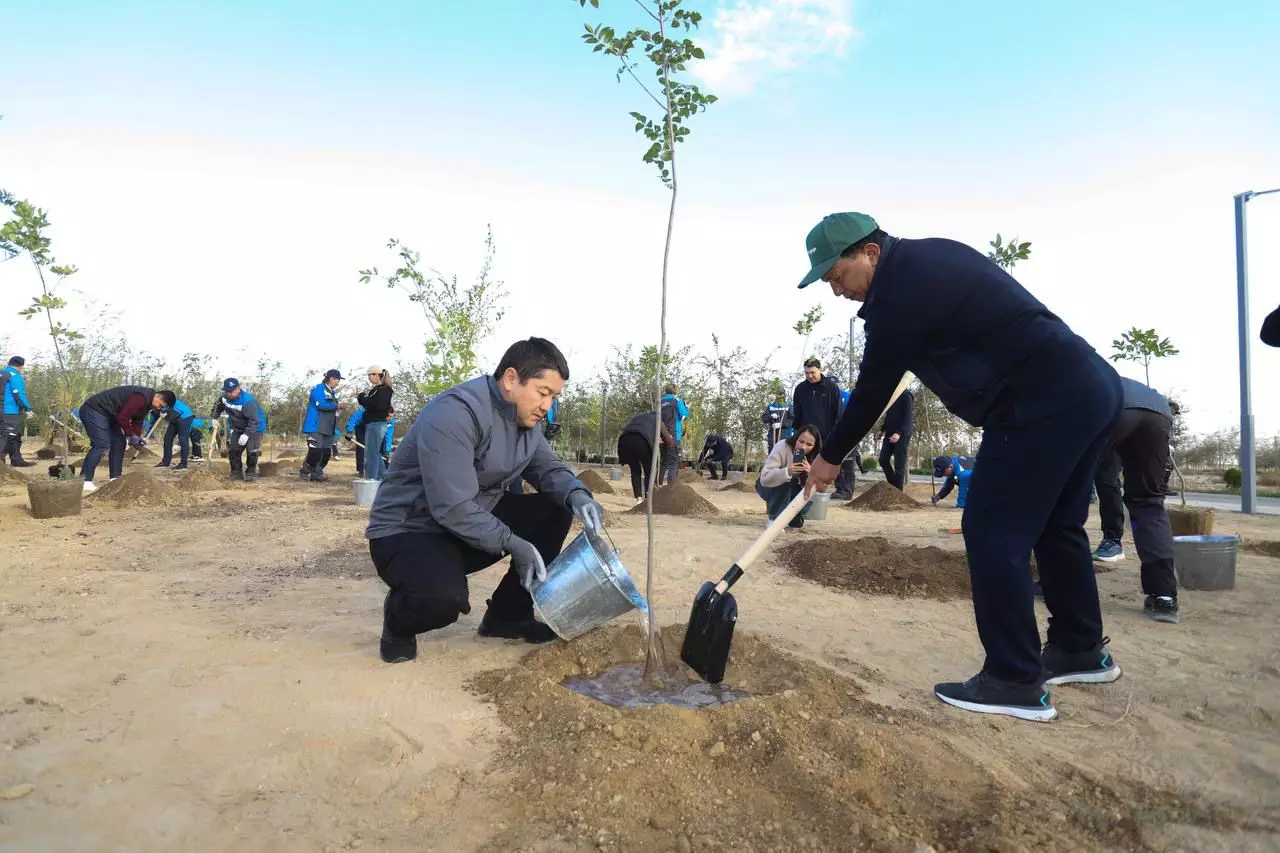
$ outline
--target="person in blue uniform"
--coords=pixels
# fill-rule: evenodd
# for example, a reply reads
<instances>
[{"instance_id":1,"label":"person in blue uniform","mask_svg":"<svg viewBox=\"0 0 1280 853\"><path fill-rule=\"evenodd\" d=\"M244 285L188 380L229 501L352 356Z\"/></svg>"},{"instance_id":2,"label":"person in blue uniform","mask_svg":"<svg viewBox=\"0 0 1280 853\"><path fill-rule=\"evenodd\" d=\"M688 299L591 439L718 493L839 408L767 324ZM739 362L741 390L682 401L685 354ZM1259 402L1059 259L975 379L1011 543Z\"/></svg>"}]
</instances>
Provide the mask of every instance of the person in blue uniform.
<instances>
[{"instance_id":1,"label":"person in blue uniform","mask_svg":"<svg viewBox=\"0 0 1280 853\"><path fill-rule=\"evenodd\" d=\"M762 415L762 421L766 428L766 453L770 452L778 441L789 437L793 430L793 418L790 404L786 402L784 395L779 394L776 400L769 403Z\"/></svg>"},{"instance_id":2,"label":"person in blue uniform","mask_svg":"<svg viewBox=\"0 0 1280 853\"><path fill-rule=\"evenodd\" d=\"M678 385L671 383L666 386L664 394L661 399L660 415L663 422L674 437L673 443L662 446L658 477L658 484L673 483L677 481L682 458L683 443L683 423L690 415L690 410L686 403L679 395Z\"/></svg>"},{"instance_id":3,"label":"person in blue uniform","mask_svg":"<svg viewBox=\"0 0 1280 853\"><path fill-rule=\"evenodd\" d=\"M855 446L854 451L842 462L840 475L836 479L833 493L831 497L831 501L847 501L852 499L856 483L857 473L866 473L859 447ZM846 389L840 389L840 405L837 417L842 414L850 396L850 391Z\"/></svg>"},{"instance_id":4,"label":"person in blue uniform","mask_svg":"<svg viewBox=\"0 0 1280 853\"><path fill-rule=\"evenodd\" d=\"M235 377L227 377L223 384L223 393L211 412L210 419L227 416L226 443L231 479L251 481L257 479L261 444L267 428L267 414L254 396L242 387Z\"/></svg>"},{"instance_id":5,"label":"person in blue uniform","mask_svg":"<svg viewBox=\"0 0 1280 853\"><path fill-rule=\"evenodd\" d=\"M971 247L948 239L899 239L886 234L872 217L858 212L828 215L806 235L808 270L799 287L823 280L836 296L863 303L858 315L865 323L866 343L857 381L843 415L828 436L808 478L808 489L822 489L836 479L842 459L869 433L906 370L914 373L951 412L984 431L962 521L977 627L987 656L979 672L968 680L936 684L933 693L944 703L967 710L1046 722L1057 715L1047 685L1112 682L1122 674L1106 644L1086 524L1093 476L1121 409L1121 381L1112 366L999 266ZM1035 613L1029 557L1034 552L1050 617L1047 642L1042 648Z\"/></svg>"},{"instance_id":6,"label":"person in blue uniform","mask_svg":"<svg viewBox=\"0 0 1280 853\"><path fill-rule=\"evenodd\" d=\"M0 391L3 395L3 416L0 420L0 458L7 457L11 467L32 467L35 463L24 460L21 451L22 438L21 421L22 414L31 412L32 408L27 398L24 376L25 358L15 355L9 359L6 367L0 370Z\"/></svg>"},{"instance_id":7,"label":"person in blue uniform","mask_svg":"<svg viewBox=\"0 0 1280 853\"><path fill-rule=\"evenodd\" d=\"M931 499L931 503L935 506L949 495L953 488L958 487L956 508L965 508L968 491L974 467L974 459L966 456L939 456L934 459L934 477L944 479L943 484L938 491Z\"/></svg>"},{"instance_id":8,"label":"person in blue uniform","mask_svg":"<svg viewBox=\"0 0 1280 853\"><path fill-rule=\"evenodd\" d=\"M172 465L173 446L176 437L179 445L179 463L174 470L184 470L188 468L191 445L191 431L195 419L192 409L171 391L160 391L165 407L152 414L152 421L163 418L167 423L163 440L163 450L162 457L155 467L167 468Z\"/></svg>"},{"instance_id":9,"label":"person in blue uniform","mask_svg":"<svg viewBox=\"0 0 1280 853\"><path fill-rule=\"evenodd\" d=\"M193 418L189 432L190 452L190 461L203 461L202 445L203 441L203 430L208 427L208 421L203 418Z\"/></svg>"},{"instance_id":10,"label":"person in blue uniform","mask_svg":"<svg viewBox=\"0 0 1280 853\"><path fill-rule=\"evenodd\" d=\"M338 401L336 390L343 378L337 368L326 371L322 381L313 388L309 396L307 412L304 421L303 429L308 445L308 453L299 471L299 478L316 482L327 481L325 468L332 457L336 441L339 412L346 406Z\"/></svg>"},{"instance_id":11,"label":"person in blue uniform","mask_svg":"<svg viewBox=\"0 0 1280 853\"><path fill-rule=\"evenodd\" d=\"M1126 377L1121 379L1123 391L1123 410L1112 434L1110 447L1100 460L1096 476L1103 541L1094 553L1094 560L1106 562L1123 557L1124 508L1128 507L1134 543L1141 562L1141 587L1145 595L1144 614L1157 622L1177 623L1179 619L1172 532L1164 503L1164 471L1170 457L1170 437L1172 430L1172 412L1168 400L1153 388ZM1121 472L1123 476L1123 499L1120 494L1119 484Z\"/></svg>"}]
</instances>

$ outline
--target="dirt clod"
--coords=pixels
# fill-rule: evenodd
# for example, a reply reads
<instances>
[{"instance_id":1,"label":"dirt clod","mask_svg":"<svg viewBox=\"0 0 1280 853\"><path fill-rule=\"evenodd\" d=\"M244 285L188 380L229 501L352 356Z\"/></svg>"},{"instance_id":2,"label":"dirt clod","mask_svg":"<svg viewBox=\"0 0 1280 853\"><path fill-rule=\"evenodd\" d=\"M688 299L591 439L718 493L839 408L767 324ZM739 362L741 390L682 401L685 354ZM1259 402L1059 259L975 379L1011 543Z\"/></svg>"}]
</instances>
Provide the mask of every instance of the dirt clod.
<instances>
[{"instance_id":1,"label":"dirt clod","mask_svg":"<svg viewBox=\"0 0 1280 853\"><path fill-rule=\"evenodd\" d=\"M210 469L201 467L190 470L177 481L176 487L180 490L186 492L195 492L216 491L234 488L235 484L231 483L225 478L215 473Z\"/></svg>"},{"instance_id":2,"label":"dirt clod","mask_svg":"<svg viewBox=\"0 0 1280 853\"><path fill-rule=\"evenodd\" d=\"M603 477L599 472L594 469L585 469L578 476L578 480L588 487L587 488L596 494L616 494L616 491L610 482Z\"/></svg>"},{"instance_id":3,"label":"dirt clod","mask_svg":"<svg viewBox=\"0 0 1280 853\"><path fill-rule=\"evenodd\" d=\"M880 481L847 505L848 509L868 511L893 511L919 508L921 504L885 481Z\"/></svg>"},{"instance_id":4,"label":"dirt clod","mask_svg":"<svg viewBox=\"0 0 1280 853\"><path fill-rule=\"evenodd\" d=\"M88 497L93 503L113 505L119 507L166 507L179 505L186 502L186 497L173 486L159 480L146 470L132 471L100 487Z\"/></svg>"},{"instance_id":5,"label":"dirt clod","mask_svg":"<svg viewBox=\"0 0 1280 853\"><path fill-rule=\"evenodd\" d=\"M29 479L8 465L0 462L0 485L8 485L21 487L25 488L26 484L31 481Z\"/></svg>"},{"instance_id":6,"label":"dirt clod","mask_svg":"<svg viewBox=\"0 0 1280 853\"><path fill-rule=\"evenodd\" d=\"M1241 543L1241 549L1266 556L1280 558L1280 541L1270 540L1260 540L1256 541L1246 541Z\"/></svg>"},{"instance_id":7,"label":"dirt clod","mask_svg":"<svg viewBox=\"0 0 1280 853\"><path fill-rule=\"evenodd\" d=\"M749 483L745 480L728 484L718 490L722 492L735 492L754 493L755 489L754 481Z\"/></svg>"},{"instance_id":8,"label":"dirt clod","mask_svg":"<svg viewBox=\"0 0 1280 853\"><path fill-rule=\"evenodd\" d=\"M859 539L816 539L790 543L778 551L778 560L796 575L827 586L864 593L945 600L968 597L971 591L967 561L963 552L951 551L932 546L922 547L892 543L882 537L868 537Z\"/></svg>"},{"instance_id":9,"label":"dirt clod","mask_svg":"<svg viewBox=\"0 0 1280 853\"><path fill-rule=\"evenodd\" d=\"M658 487L654 491L652 497L654 503L653 510L655 514L694 516L719 514L719 510L685 483L676 483ZM628 511L632 514L646 514L647 501L643 501Z\"/></svg>"}]
</instances>

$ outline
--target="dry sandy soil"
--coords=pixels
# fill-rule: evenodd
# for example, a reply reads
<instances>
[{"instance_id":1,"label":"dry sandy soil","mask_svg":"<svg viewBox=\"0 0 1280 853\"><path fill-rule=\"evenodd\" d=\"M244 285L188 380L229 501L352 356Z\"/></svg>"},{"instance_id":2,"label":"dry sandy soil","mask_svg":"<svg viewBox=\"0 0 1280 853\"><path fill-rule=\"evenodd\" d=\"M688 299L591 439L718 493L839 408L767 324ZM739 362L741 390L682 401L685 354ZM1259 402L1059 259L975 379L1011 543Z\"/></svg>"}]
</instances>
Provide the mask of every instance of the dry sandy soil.
<instances>
[{"instance_id":1,"label":"dry sandy soil","mask_svg":"<svg viewBox=\"0 0 1280 853\"><path fill-rule=\"evenodd\" d=\"M365 512L351 504L350 455L332 465L333 482L313 485L286 476L220 490L183 491L171 505L140 508L90 500L79 518L31 520L23 491L0 487L0 851L464 851L917 850L1278 850L1280 837L1280 558L1242 551L1235 591L1182 593L1183 622L1175 627L1143 620L1134 556L1099 577L1108 634L1126 676L1110 686L1056 688L1060 720L1044 726L942 707L929 691L934 681L968 677L982 664L970 604L949 587L934 594L919 560L908 561L902 594L894 594L886 546L961 548L954 508L862 513L832 506L827 519L791 533L735 587L741 615L726 683L753 696L716 709L614 709L569 692L560 683L640 656L634 620L545 648L478 638L474 632L501 566L472 577L472 614L421 640L418 661L390 668L376 657L383 586L373 572L361 537ZM720 510L718 515L658 518L656 607L663 624L680 623L701 580L719 576L764 526L763 506L753 493L694 487ZM822 584L794 575L779 557L787 544L884 536L849 552L883 569L873 585L831 584L831 546L814 545L828 560ZM625 563L643 573L644 521L624 494L601 497ZM1215 526L1254 542L1280 540L1280 519L1225 514ZM682 631L677 627L665 640L674 661Z\"/></svg>"}]
</instances>

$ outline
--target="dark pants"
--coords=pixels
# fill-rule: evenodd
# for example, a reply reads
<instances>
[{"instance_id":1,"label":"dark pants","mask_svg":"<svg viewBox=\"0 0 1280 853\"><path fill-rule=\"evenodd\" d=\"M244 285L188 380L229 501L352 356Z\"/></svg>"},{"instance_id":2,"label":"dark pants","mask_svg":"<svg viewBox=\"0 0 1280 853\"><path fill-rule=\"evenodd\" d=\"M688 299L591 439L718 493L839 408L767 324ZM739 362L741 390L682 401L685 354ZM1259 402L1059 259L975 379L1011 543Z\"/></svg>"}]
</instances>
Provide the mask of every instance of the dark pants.
<instances>
[{"instance_id":1,"label":"dark pants","mask_svg":"<svg viewBox=\"0 0 1280 853\"><path fill-rule=\"evenodd\" d=\"M0 423L0 457L7 457L11 464L18 464L24 461L21 454L21 437L20 414L4 414Z\"/></svg>"},{"instance_id":2,"label":"dark pants","mask_svg":"<svg viewBox=\"0 0 1280 853\"><path fill-rule=\"evenodd\" d=\"M879 462L888 483L900 490L904 490L908 471L907 459L908 451L909 435L901 435L898 442L890 443L887 435L883 441L879 457Z\"/></svg>"},{"instance_id":3,"label":"dark pants","mask_svg":"<svg viewBox=\"0 0 1280 853\"><path fill-rule=\"evenodd\" d=\"M187 466L190 452L191 425L194 420L193 415L168 424L165 432L161 465L167 465L171 464L173 447L175 436L178 440L180 453L180 465Z\"/></svg>"},{"instance_id":4,"label":"dark pants","mask_svg":"<svg viewBox=\"0 0 1280 853\"><path fill-rule=\"evenodd\" d=\"M92 481L98 465L104 454L108 457L109 477L113 479L122 475L123 461L127 442L123 431L110 415L100 410L82 405L80 411L80 418L90 442L90 447L82 464L82 474L85 481Z\"/></svg>"},{"instance_id":5,"label":"dark pants","mask_svg":"<svg viewBox=\"0 0 1280 853\"><path fill-rule=\"evenodd\" d=\"M842 463L834 485L833 498L838 499L850 499L856 486L857 459L855 454L851 453Z\"/></svg>"},{"instance_id":6,"label":"dark pants","mask_svg":"<svg viewBox=\"0 0 1280 853\"><path fill-rule=\"evenodd\" d=\"M677 482L680 465L682 447L680 441L676 441L671 444L662 446L661 451L658 484L671 483Z\"/></svg>"},{"instance_id":7,"label":"dark pants","mask_svg":"<svg viewBox=\"0 0 1280 853\"><path fill-rule=\"evenodd\" d=\"M800 491L802 486L798 479L793 478L782 485L774 487L763 486L758 479L755 486L757 494L766 502L767 516L770 521L774 520L781 513ZM801 511L807 510L809 505L808 505Z\"/></svg>"},{"instance_id":8,"label":"dark pants","mask_svg":"<svg viewBox=\"0 0 1280 853\"><path fill-rule=\"evenodd\" d=\"M638 433L630 432L620 435L618 442L618 450L619 464L628 465L634 497L639 498L649 493L651 487L652 471L652 444Z\"/></svg>"},{"instance_id":9,"label":"dark pants","mask_svg":"<svg viewBox=\"0 0 1280 853\"><path fill-rule=\"evenodd\" d=\"M189 432L190 451L192 456L196 458L203 458L202 450L203 432L198 428L192 428Z\"/></svg>"},{"instance_id":10,"label":"dark pants","mask_svg":"<svg viewBox=\"0 0 1280 853\"><path fill-rule=\"evenodd\" d=\"M401 533L369 541L371 557L379 575L390 588L386 606L386 627L395 637L407 637L448 626L470 610L467 576L499 562L503 557L475 549L452 534L442 533ZM509 527L515 535L532 543L549 565L561 551L571 524L573 514L560 503L542 494L518 495L503 495L492 514ZM508 569L488 603L494 618L503 621L522 621L533 617L532 599L513 570Z\"/></svg>"},{"instance_id":11,"label":"dark pants","mask_svg":"<svg viewBox=\"0 0 1280 853\"><path fill-rule=\"evenodd\" d=\"M1172 420L1159 413L1138 409L1127 409L1122 412L1112 436L1113 451L1105 454L1098 468L1097 480L1104 537L1120 542L1123 532L1123 510L1120 505L1119 476L1122 469L1124 477L1123 505L1128 508L1135 547L1140 558L1142 591L1149 595L1177 597L1172 533L1164 503L1164 472L1170 455L1169 440Z\"/></svg>"},{"instance_id":12,"label":"dark pants","mask_svg":"<svg viewBox=\"0 0 1280 853\"><path fill-rule=\"evenodd\" d=\"M719 479L727 479L728 475L729 463L732 457L728 457L721 459L708 459L706 462L712 480L717 479L716 470L717 464L720 468L721 472Z\"/></svg>"},{"instance_id":13,"label":"dark pants","mask_svg":"<svg viewBox=\"0 0 1280 853\"><path fill-rule=\"evenodd\" d=\"M1029 559L1034 551L1049 617L1048 640L1063 651L1076 654L1096 647L1102 641L1102 619L1086 524L1091 486L1101 453L1108 447L1121 404L1121 388L1113 368L1093 354L1068 373L1038 384L1035 377L1023 377L1024 390L1010 389L1011 405L993 414L985 430L970 482L962 523L978 632L986 653L984 669L998 679L1039 684L1043 679ZM1020 423L1014 413L1031 421Z\"/></svg>"},{"instance_id":14,"label":"dark pants","mask_svg":"<svg viewBox=\"0 0 1280 853\"><path fill-rule=\"evenodd\" d=\"M363 478L365 469L365 453L362 451L355 454L356 467L358 476ZM354 439L362 445L366 445L366 430L365 426L362 422L354 431Z\"/></svg>"}]
</instances>

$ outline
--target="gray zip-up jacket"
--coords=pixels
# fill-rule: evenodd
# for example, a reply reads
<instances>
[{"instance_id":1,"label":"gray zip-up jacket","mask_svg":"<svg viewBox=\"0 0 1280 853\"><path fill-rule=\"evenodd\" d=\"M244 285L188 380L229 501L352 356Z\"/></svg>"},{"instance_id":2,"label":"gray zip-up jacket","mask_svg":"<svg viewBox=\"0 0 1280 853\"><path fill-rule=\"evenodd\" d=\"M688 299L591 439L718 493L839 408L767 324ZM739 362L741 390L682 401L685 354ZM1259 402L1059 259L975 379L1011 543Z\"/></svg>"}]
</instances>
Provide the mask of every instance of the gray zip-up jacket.
<instances>
[{"instance_id":1,"label":"gray zip-up jacket","mask_svg":"<svg viewBox=\"0 0 1280 853\"><path fill-rule=\"evenodd\" d=\"M453 387L435 398L423 409L395 451L375 498L365 536L371 540L401 533L450 533L475 548L493 554L506 554L513 532L491 513L513 481L523 477L542 494L569 508L568 497L574 491L590 492L551 449L540 429L524 429L515 422L515 405L504 399L493 377L481 377Z\"/></svg>"}]
</instances>

